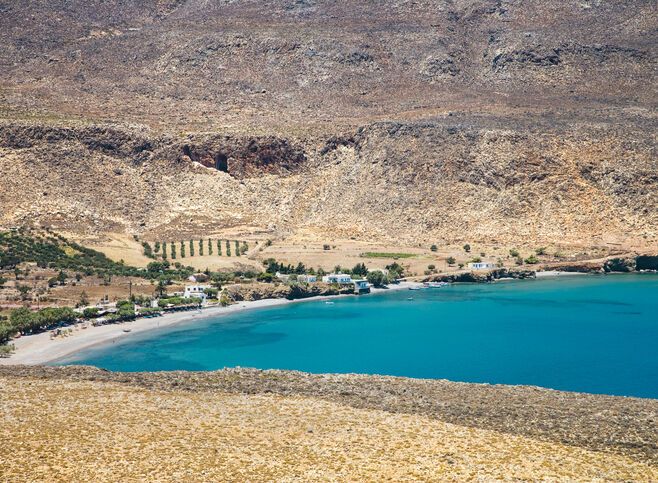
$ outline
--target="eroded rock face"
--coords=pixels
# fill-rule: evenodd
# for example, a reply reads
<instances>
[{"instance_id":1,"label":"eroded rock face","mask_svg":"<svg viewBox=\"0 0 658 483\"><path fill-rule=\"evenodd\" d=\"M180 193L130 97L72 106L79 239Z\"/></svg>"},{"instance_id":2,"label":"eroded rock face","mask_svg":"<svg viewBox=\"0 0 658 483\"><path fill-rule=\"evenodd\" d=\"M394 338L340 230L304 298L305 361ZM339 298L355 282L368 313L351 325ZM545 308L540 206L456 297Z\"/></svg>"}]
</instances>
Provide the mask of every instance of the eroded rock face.
<instances>
[{"instance_id":1,"label":"eroded rock face","mask_svg":"<svg viewBox=\"0 0 658 483\"><path fill-rule=\"evenodd\" d=\"M217 136L204 139L193 138L181 146L181 156L206 166L229 174L238 179L254 177L270 174L285 176L297 172L302 169L306 157L303 147L299 146L288 140L271 136L266 137L246 138L223 136Z\"/></svg>"}]
</instances>

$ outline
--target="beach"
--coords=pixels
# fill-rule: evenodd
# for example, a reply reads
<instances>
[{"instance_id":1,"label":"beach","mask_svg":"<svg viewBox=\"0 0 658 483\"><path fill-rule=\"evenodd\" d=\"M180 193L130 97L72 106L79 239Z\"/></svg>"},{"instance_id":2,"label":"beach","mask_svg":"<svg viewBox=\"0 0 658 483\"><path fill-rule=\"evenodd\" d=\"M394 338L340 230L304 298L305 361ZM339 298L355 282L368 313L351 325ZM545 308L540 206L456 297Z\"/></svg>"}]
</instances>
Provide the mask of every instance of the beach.
<instances>
[{"instance_id":1,"label":"beach","mask_svg":"<svg viewBox=\"0 0 658 483\"><path fill-rule=\"evenodd\" d=\"M47 364L67 357L81 350L103 344L113 343L147 331L179 324L191 322L204 318L217 317L243 311L309 301L315 301L327 298L350 297L357 295L346 295L325 296L291 300L285 299L266 299L254 301L243 301L225 307L215 306L193 311L169 313L157 318L142 318L132 321L82 329L78 325L68 337L59 337L52 339L49 331L33 335L24 336L11 341L15 347L15 351L9 358L0 358L0 365L14 365L19 364L32 365ZM382 293L393 290L403 290L419 284L412 282L402 282L385 289L379 289L373 288L371 294ZM123 331L130 328L130 332Z\"/></svg>"}]
</instances>

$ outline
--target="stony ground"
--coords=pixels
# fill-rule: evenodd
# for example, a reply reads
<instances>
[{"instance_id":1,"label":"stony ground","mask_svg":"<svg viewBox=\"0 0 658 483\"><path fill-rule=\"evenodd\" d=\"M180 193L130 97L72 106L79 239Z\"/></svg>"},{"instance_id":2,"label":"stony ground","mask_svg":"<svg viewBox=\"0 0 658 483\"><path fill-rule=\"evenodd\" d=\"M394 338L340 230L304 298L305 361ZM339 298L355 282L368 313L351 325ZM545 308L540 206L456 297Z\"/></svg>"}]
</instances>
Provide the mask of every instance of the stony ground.
<instances>
[{"instance_id":1,"label":"stony ground","mask_svg":"<svg viewBox=\"0 0 658 483\"><path fill-rule=\"evenodd\" d=\"M88 368L69 369L10 367L0 369L1 418L0 425L0 465L4 481L217 481L332 481L487 480L621 480L650 481L658 479L655 425L658 401L592 396L520 387L486 386L371 376L317 376L279 371L230 370L211 373L116 374ZM570 433L581 436L579 442L565 438L559 426L571 417ZM587 432L589 426L607 446L589 442ZM533 424L544 428L543 434L533 434L527 428ZM496 426L495 418L506 420L509 427Z\"/></svg>"}]
</instances>

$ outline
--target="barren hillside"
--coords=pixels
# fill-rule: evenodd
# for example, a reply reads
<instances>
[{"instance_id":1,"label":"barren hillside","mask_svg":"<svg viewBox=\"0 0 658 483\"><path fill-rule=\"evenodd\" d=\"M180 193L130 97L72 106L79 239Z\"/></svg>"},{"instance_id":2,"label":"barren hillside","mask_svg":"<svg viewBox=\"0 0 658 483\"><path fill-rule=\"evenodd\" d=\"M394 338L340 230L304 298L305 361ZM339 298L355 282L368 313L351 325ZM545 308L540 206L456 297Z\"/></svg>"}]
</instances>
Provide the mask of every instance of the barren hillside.
<instances>
[{"instance_id":1,"label":"barren hillside","mask_svg":"<svg viewBox=\"0 0 658 483\"><path fill-rule=\"evenodd\" d=\"M656 135L658 24L655 2L457 0L453 1L181 0L139 2L0 1L0 115L0 225L40 222L71 233L124 232L147 236L239 230L287 238L301 231L324 238L352 238L410 242L455 241L621 244L631 248L656 246L658 225L658 161Z\"/></svg>"}]
</instances>

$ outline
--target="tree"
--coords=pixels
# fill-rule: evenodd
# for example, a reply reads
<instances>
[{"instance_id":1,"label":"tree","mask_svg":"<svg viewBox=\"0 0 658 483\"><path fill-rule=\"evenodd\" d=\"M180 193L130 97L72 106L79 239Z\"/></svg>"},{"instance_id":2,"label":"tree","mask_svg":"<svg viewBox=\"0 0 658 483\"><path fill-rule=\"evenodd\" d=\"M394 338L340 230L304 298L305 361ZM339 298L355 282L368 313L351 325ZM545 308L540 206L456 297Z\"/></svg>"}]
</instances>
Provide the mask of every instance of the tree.
<instances>
[{"instance_id":1,"label":"tree","mask_svg":"<svg viewBox=\"0 0 658 483\"><path fill-rule=\"evenodd\" d=\"M212 241L209 237L208 242L208 254L212 256L213 254L213 246Z\"/></svg>"},{"instance_id":2,"label":"tree","mask_svg":"<svg viewBox=\"0 0 658 483\"><path fill-rule=\"evenodd\" d=\"M218 239L217 242L217 254L218 256L222 256L222 244L220 239Z\"/></svg>"},{"instance_id":3,"label":"tree","mask_svg":"<svg viewBox=\"0 0 658 483\"><path fill-rule=\"evenodd\" d=\"M432 244L434 245L431 245L430 250L433 252L437 252L438 250L438 248L436 244Z\"/></svg>"},{"instance_id":4,"label":"tree","mask_svg":"<svg viewBox=\"0 0 658 483\"><path fill-rule=\"evenodd\" d=\"M515 249L510 249L509 252L510 256L514 257L515 258L519 256L519 251Z\"/></svg>"},{"instance_id":5,"label":"tree","mask_svg":"<svg viewBox=\"0 0 658 483\"><path fill-rule=\"evenodd\" d=\"M150 262L147 266L147 271L150 272L163 272L169 269L170 267L170 262L165 260L165 261L160 262L154 261L156 262Z\"/></svg>"},{"instance_id":6,"label":"tree","mask_svg":"<svg viewBox=\"0 0 658 483\"><path fill-rule=\"evenodd\" d=\"M536 264L540 261L539 260L535 255L530 255L529 257L525 259L525 263L528 264Z\"/></svg>"},{"instance_id":7,"label":"tree","mask_svg":"<svg viewBox=\"0 0 658 483\"><path fill-rule=\"evenodd\" d=\"M143 241L142 244L143 248L143 252L146 257L150 258L154 258L153 250L152 249L149 243L145 241Z\"/></svg>"},{"instance_id":8,"label":"tree","mask_svg":"<svg viewBox=\"0 0 658 483\"><path fill-rule=\"evenodd\" d=\"M240 248L240 254L243 255L247 253L249 247L248 246L247 242L242 242L242 244Z\"/></svg>"},{"instance_id":9,"label":"tree","mask_svg":"<svg viewBox=\"0 0 658 483\"><path fill-rule=\"evenodd\" d=\"M162 258L165 259L167 258L167 247L166 242L162 242L161 246L162 248Z\"/></svg>"},{"instance_id":10,"label":"tree","mask_svg":"<svg viewBox=\"0 0 658 483\"><path fill-rule=\"evenodd\" d=\"M386 275L382 271L378 270L372 270L367 275L367 281L371 284L376 287L382 287L386 285L389 281Z\"/></svg>"},{"instance_id":11,"label":"tree","mask_svg":"<svg viewBox=\"0 0 658 483\"><path fill-rule=\"evenodd\" d=\"M31 332L35 326L37 321L32 312L28 308L22 307L24 308L15 309L11 311L10 316L10 323L14 331L18 331L22 333Z\"/></svg>"},{"instance_id":12,"label":"tree","mask_svg":"<svg viewBox=\"0 0 658 483\"><path fill-rule=\"evenodd\" d=\"M168 280L164 277L160 277L160 278L156 287L156 292L160 297L164 297L166 294L167 287L168 283L167 284Z\"/></svg>"},{"instance_id":13,"label":"tree","mask_svg":"<svg viewBox=\"0 0 658 483\"><path fill-rule=\"evenodd\" d=\"M9 280L8 279L2 276L0 276L0 288L3 288L5 283Z\"/></svg>"},{"instance_id":14,"label":"tree","mask_svg":"<svg viewBox=\"0 0 658 483\"><path fill-rule=\"evenodd\" d=\"M68 277L66 273L60 270L57 276L57 280L60 285L65 285L67 277Z\"/></svg>"},{"instance_id":15,"label":"tree","mask_svg":"<svg viewBox=\"0 0 658 483\"><path fill-rule=\"evenodd\" d=\"M257 281L261 282L272 283L274 280L274 274L266 272L261 272L257 277Z\"/></svg>"},{"instance_id":16,"label":"tree","mask_svg":"<svg viewBox=\"0 0 658 483\"><path fill-rule=\"evenodd\" d=\"M452 257L448 257L447 260L446 259L448 265L451 266L455 264L456 263L456 259L455 258L451 256Z\"/></svg>"},{"instance_id":17,"label":"tree","mask_svg":"<svg viewBox=\"0 0 658 483\"><path fill-rule=\"evenodd\" d=\"M458 266L460 270L463 269L464 265L464 263L459 263Z\"/></svg>"},{"instance_id":18,"label":"tree","mask_svg":"<svg viewBox=\"0 0 658 483\"><path fill-rule=\"evenodd\" d=\"M185 244L182 240L180 243L180 250L181 258L185 258Z\"/></svg>"},{"instance_id":19,"label":"tree","mask_svg":"<svg viewBox=\"0 0 658 483\"><path fill-rule=\"evenodd\" d=\"M204 255L204 251L203 240L201 239L199 239L199 256L203 256Z\"/></svg>"},{"instance_id":20,"label":"tree","mask_svg":"<svg viewBox=\"0 0 658 483\"><path fill-rule=\"evenodd\" d=\"M470 244L465 244L463 247L463 248L466 252L470 252L471 249Z\"/></svg>"},{"instance_id":21,"label":"tree","mask_svg":"<svg viewBox=\"0 0 658 483\"><path fill-rule=\"evenodd\" d=\"M16 287L20 294L22 300L27 300L30 298L28 294L33 289L28 285L19 285Z\"/></svg>"},{"instance_id":22,"label":"tree","mask_svg":"<svg viewBox=\"0 0 658 483\"><path fill-rule=\"evenodd\" d=\"M86 319L96 318L98 315L99 309L96 307L88 307L83 310L83 317Z\"/></svg>"},{"instance_id":23,"label":"tree","mask_svg":"<svg viewBox=\"0 0 658 483\"><path fill-rule=\"evenodd\" d=\"M84 307L88 305L89 305L89 299L87 293L84 291L82 291L77 305L79 307Z\"/></svg>"},{"instance_id":24,"label":"tree","mask_svg":"<svg viewBox=\"0 0 658 483\"><path fill-rule=\"evenodd\" d=\"M226 254L229 258L231 256L231 252L230 241L228 240L226 240Z\"/></svg>"},{"instance_id":25,"label":"tree","mask_svg":"<svg viewBox=\"0 0 658 483\"><path fill-rule=\"evenodd\" d=\"M323 244L323 250L327 251L331 249L330 244Z\"/></svg>"},{"instance_id":26,"label":"tree","mask_svg":"<svg viewBox=\"0 0 658 483\"><path fill-rule=\"evenodd\" d=\"M365 263L357 263L353 268L351 271L353 275L365 277L368 273L369 271L367 267L366 268Z\"/></svg>"},{"instance_id":27,"label":"tree","mask_svg":"<svg viewBox=\"0 0 658 483\"><path fill-rule=\"evenodd\" d=\"M193 241L191 238L189 242L190 256L193 257L195 256L194 245Z\"/></svg>"},{"instance_id":28,"label":"tree","mask_svg":"<svg viewBox=\"0 0 658 483\"><path fill-rule=\"evenodd\" d=\"M160 246L160 242L158 241L156 241L154 246L154 250L157 254L159 252L161 247Z\"/></svg>"},{"instance_id":29,"label":"tree","mask_svg":"<svg viewBox=\"0 0 658 483\"><path fill-rule=\"evenodd\" d=\"M427 268L429 269L427 270L434 270L436 268L434 264L429 264Z\"/></svg>"},{"instance_id":30,"label":"tree","mask_svg":"<svg viewBox=\"0 0 658 483\"><path fill-rule=\"evenodd\" d=\"M546 247L541 247L535 250L536 254L536 255L540 256L545 255L547 251Z\"/></svg>"},{"instance_id":31,"label":"tree","mask_svg":"<svg viewBox=\"0 0 658 483\"><path fill-rule=\"evenodd\" d=\"M306 269L305 265L301 262L300 261L295 269L295 274L304 274L306 273Z\"/></svg>"},{"instance_id":32,"label":"tree","mask_svg":"<svg viewBox=\"0 0 658 483\"><path fill-rule=\"evenodd\" d=\"M171 242L171 257L172 259L176 259L176 246L174 242Z\"/></svg>"},{"instance_id":33,"label":"tree","mask_svg":"<svg viewBox=\"0 0 658 483\"><path fill-rule=\"evenodd\" d=\"M214 288L206 288L204 291L204 293L209 297L207 298L213 299L217 298L218 293L218 289Z\"/></svg>"},{"instance_id":34,"label":"tree","mask_svg":"<svg viewBox=\"0 0 658 483\"><path fill-rule=\"evenodd\" d=\"M399 263L395 262L391 264L390 264L385 267L389 272L389 280L393 281L403 277L404 275L404 267L402 267Z\"/></svg>"},{"instance_id":35,"label":"tree","mask_svg":"<svg viewBox=\"0 0 658 483\"><path fill-rule=\"evenodd\" d=\"M235 240L234 245L235 243L235 256L240 256L240 252L239 241Z\"/></svg>"}]
</instances>

